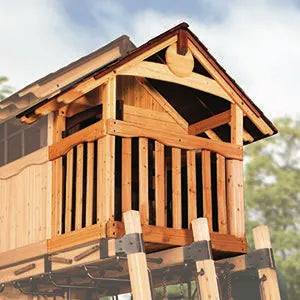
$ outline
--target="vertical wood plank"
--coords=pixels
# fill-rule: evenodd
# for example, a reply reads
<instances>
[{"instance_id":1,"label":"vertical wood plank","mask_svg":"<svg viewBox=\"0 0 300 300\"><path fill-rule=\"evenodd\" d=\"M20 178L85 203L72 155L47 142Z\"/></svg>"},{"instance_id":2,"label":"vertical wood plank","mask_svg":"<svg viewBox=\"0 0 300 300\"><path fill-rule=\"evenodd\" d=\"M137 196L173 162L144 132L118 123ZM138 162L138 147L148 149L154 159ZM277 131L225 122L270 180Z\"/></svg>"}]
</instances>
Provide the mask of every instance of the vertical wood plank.
<instances>
[{"instance_id":1,"label":"vertical wood plank","mask_svg":"<svg viewBox=\"0 0 300 300\"><path fill-rule=\"evenodd\" d=\"M196 152L193 150L189 151L187 151L187 174L188 194L188 228L191 228L191 222L195 219L197 218L197 196L196 191L197 193L196 186Z\"/></svg>"},{"instance_id":2,"label":"vertical wood plank","mask_svg":"<svg viewBox=\"0 0 300 300\"><path fill-rule=\"evenodd\" d=\"M87 142L87 179L86 186L87 184L86 195L86 226L92 225L93 209L94 186L94 144L93 142L89 142L88 144Z\"/></svg>"},{"instance_id":3,"label":"vertical wood plank","mask_svg":"<svg viewBox=\"0 0 300 300\"><path fill-rule=\"evenodd\" d=\"M220 299L218 286L216 273L214 260L211 258L203 260L200 261L196 261L196 266L198 275L197 276L197 280L199 285L201 300L218 300ZM194 242L205 241L210 241L210 237L207 219L203 218L199 218L192 221L192 225L194 240Z\"/></svg>"},{"instance_id":4,"label":"vertical wood plank","mask_svg":"<svg viewBox=\"0 0 300 300\"><path fill-rule=\"evenodd\" d=\"M76 161L77 159L76 172L76 208L75 213L76 211L75 220L75 229L79 229L82 228L82 221L83 201L83 156L84 148L83 144L81 144L77 146L77 154Z\"/></svg>"},{"instance_id":5,"label":"vertical wood plank","mask_svg":"<svg viewBox=\"0 0 300 300\"><path fill-rule=\"evenodd\" d=\"M203 203L204 217L207 218L209 229L212 233L213 230L212 207L212 200L211 179L211 155L210 151L204 150L202 150L202 174L203 196Z\"/></svg>"},{"instance_id":6,"label":"vertical wood plank","mask_svg":"<svg viewBox=\"0 0 300 300\"><path fill-rule=\"evenodd\" d=\"M263 268L258 270L259 279L260 279L262 298L264 300L279 300L281 299L276 271L277 270L270 268ZM268 227L266 226L259 226L253 229L253 233L255 248L256 250L261 249L267 248L272 249L271 245Z\"/></svg>"},{"instance_id":7,"label":"vertical wood plank","mask_svg":"<svg viewBox=\"0 0 300 300\"><path fill-rule=\"evenodd\" d=\"M129 272L132 295L134 300L150 300L152 299L150 283L148 274L147 269L147 265L146 256L145 252L139 252L135 253L127 254L128 262L128 268ZM123 215L125 226L125 230L126 234L142 233L141 222L139 212L135 211L126 211Z\"/></svg>"},{"instance_id":8,"label":"vertical wood plank","mask_svg":"<svg viewBox=\"0 0 300 300\"><path fill-rule=\"evenodd\" d=\"M164 145L156 141L155 142L155 196L156 218L156 226L160 226L165 227L167 226L167 212L166 210L167 206L165 194L165 168L164 149Z\"/></svg>"},{"instance_id":9,"label":"vertical wood plank","mask_svg":"<svg viewBox=\"0 0 300 300\"><path fill-rule=\"evenodd\" d=\"M142 224L149 224L149 191L148 170L148 139L146 138L139 138L139 209L141 217L141 220Z\"/></svg>"},{"instance_id":10,"label":"vertical wood plank","mask_svg":"<svg viewBox=\"0 0 300 300\"><path fill-rule=\"evenodd\" d=\"M122 138L122 212L124 212L128 211L132 209L132 139L130 138Z\"/></svg>"},{"instance_id":11,"label":"vertical wood plank","mask_svg":"<svg viewBox=\"0 0 300 300\"><path fill-rule=\"evenodd\" d=\"M218 213L218 222L219 232L223 234L227 234L227 214L226 193L226 182L225 161L225 157L222 156L218 154L216 154L217 162L217 191Z\"/></svg>"},{"instance_id":12,"label":"vertical wood plank","mask_svg":"<svg viewBox=\"0 0 300 300\"><path fill-rule=\"evenodd\" d=\"M62 233L62 222L61 224L62 216L62 198L63 192L62 194L63 188L63 166L62 162L63 162L62 158L59 158L52 163L52 196L51 223L51 232L52 238ZM61 116L56 112L53 118L53 134L52 141L53 143L58 142L62 139L62 131L65 130L65 118Z\"/></svg>"},{"instance_id":13,"label":"vertical wood plank","mask_svg":"<svg viewBox=\"0 0 300 300\"><path fill-rule=\"evenodd\" d=\"M181 149L176 148L172 148L172 208L173 224L173 228L177 229L181 229L182 227L182 220L181 189Z\"/></svg>"},{"instance_id":14,"label":"vertical wood plank","mask_svg":"<svg viewBox=\"0 0 300 300\"><path fill-rule=\"evenodd\" d=\"M72 221L72 207L73 187L73 163L74 151L72 148L67 154L67 166L66 185L66 202L65 221L65 231L66 233L71 231Z\"/></svg>"}]
</instances>

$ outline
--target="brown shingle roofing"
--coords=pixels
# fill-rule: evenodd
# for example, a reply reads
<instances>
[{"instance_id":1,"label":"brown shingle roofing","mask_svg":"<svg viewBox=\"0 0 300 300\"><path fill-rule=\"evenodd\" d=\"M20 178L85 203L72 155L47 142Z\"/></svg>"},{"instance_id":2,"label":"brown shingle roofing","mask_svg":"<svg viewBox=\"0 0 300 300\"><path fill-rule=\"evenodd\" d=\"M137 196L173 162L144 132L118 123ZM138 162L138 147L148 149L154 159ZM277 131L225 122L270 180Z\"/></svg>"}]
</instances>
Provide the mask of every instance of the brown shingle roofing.
<instances>
[{"instance_id":1,"label":"brown shingle roofing","mask_svg":"<svg viewBox=\"0 0 300 300\"><path fill-rule=\"evenodd\" d=\"M126 56L128 52L135 48L134 44L130 40L128 36L124 35L91 53L50 74L32 83L15 93L3 100L0 104L0 123L24 111L50 97L51 95L60 93L67 88L74 85L84 77L96 71L100 68L110 63L116 59ZM48 83L78 67L82 66L87 63L114 48L119 48L119 55L112 60L105 61L105 63L92 70L88 73L77 77L67 84L58 86L55 92L51 91L48 96L47 94L42 97L38 96L38 90Z\"/></svg>"}]
</instances>

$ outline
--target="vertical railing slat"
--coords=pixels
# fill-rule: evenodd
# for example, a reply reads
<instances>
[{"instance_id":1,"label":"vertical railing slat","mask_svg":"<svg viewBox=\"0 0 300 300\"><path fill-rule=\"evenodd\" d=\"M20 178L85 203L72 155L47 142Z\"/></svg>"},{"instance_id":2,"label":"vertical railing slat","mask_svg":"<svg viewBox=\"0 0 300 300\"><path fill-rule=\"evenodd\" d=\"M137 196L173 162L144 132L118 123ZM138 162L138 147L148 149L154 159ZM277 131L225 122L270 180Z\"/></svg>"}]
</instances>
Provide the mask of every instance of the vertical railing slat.
<instances>
[{"instance_id":1,"label":"vertical railing slat","mask_svg":"<svg viewBox=\"0 0 300 300\"><path fill-rule=\"evenodd\" d=\"M62 215L63 187L63 159L64 158L60 157L53 162L52 178L53 186L53 192L52 199L53 197L52 219L54 222L54 224L52 224L52 236L56 236L61 234L62 232Z\"/></svg>"},{"instance_id":2,"label":"vertical railing slat","mask_svg":"<svg viewBox=\"0 0 300 300\"><path fill-rule=\"evenodd\" d=\"M79 229L82 228L82 221L83 201L83 159L84 145L80 143L77 147L77 151L76 160L77 161L76 168L76 196L75 225L75 229Z\"/></svg>"},{"instance_id":3,"label":"vertical railing slat","mask_svg":"<svg viewBox=\"0 0 300 300\"><path fill-rule=\"evenodd\" d=\"M149 224L149 192L148 171L148 139L144 138L139 138L139 209L141 217L141 220L142 224Z\"/></svg>"},{"instance_id":4,"label":"vertical railing slat","mask_svg":"<svg viewBox=\"0 0 300 300\"><path fill-rule=\"evenodd\" d=\"M160 226L165 227L167 226L167 216L166 206L165 183L165 173L164 150L164 145L156 141L155 142L155 197L156 219L156 226Z\"/></svg>"},{"instance_id":5,"label":"vertical railing slat","mask_svg":"<svg viewBox=\"0 0 300 300\"><path fill-rule=\"evenodd\" d=\"M226 194L226 182L225 175L226 177L225 168L225 159L226 158L221 155L217 154L216 156L217 160L216 159L217 165L217 192L218 214L218 224L219 232L223 234L227 234L227 215Z\"/></svg>"},{"instance_id":6,"label":"vertical railing slat","mask_svg":"<svg viewBox=\"0 0 300 300\"><path fill-rule=\"evenodd\" d=\"M122 213L123 213L132 209L132 139L130 138L122 138Z\"/></svg>"},{"instance_id":7,"label":"vertical railing slat","mask_svg":"<svg viewBox=\"0 0 300 300\"><path fill-rule=\"evenodd\" d=\"M202 175L203 195L203 203L204 217L207 218L210 231L213 231L212 206L212 200L211 179L211 152L206 150L202 150Z\"/></svg>"},{"instance_id":8,"label":"vertical railing slat","mask_svg":"<svg viewBox=\"0 0 300 300\"><path fill-rule=\"evenodd\" d=\"M67 154L67 164L66 183L66 203L65 222L65 231L66 233L71 231L72 223L72 206L73 186L73 161L74 151L72 148Z\"/></svg>"},{"instance_id":9,"label":"vertical railing slat","mask_svg":"<svg viewBox=\"0 0 300 300\"><path fill-rule=\"evenodd\" d=\"M180 229L182 228L182 214L181 193L181 149L176 148L172 148L172 208L173 224L173 228Z\"/></svg>"},{"instance_id":10,"label":"vertical railing slat","mask_svg":"<svg viewBox=\"0 0 300 300\"><path fill-rule=\"evenodd\" d=\"M197 218L197 203L196 176L196 152L193 150L189 151L187 151L187 179L188 189L187 187L188 193L188 228L191 228L191 222L195 219Z\"/></svg>"},{"instance_id":11,"label":"vertical railing slat","mask_svg":"<svg viewBox=\"0 0 300 300\"><path fill-rule=\"evenodd\" d=\"M86 192L86 226L92 225L93 211L93 206L94 186L94 142L91 142L87 143L87 176L86 187L87 185Z\"/></svg>"}]
</instances>

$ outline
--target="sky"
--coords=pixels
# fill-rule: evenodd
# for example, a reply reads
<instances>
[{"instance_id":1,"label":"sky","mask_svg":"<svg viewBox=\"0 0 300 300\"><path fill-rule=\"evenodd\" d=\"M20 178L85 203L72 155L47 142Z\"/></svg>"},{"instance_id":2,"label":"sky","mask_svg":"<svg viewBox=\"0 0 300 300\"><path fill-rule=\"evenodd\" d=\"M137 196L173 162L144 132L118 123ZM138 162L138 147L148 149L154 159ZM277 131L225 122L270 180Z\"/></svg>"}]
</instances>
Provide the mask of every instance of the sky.
<instances>
[{"instance_id":1,"label":"sky","mask_svg":"<svg viewBox=\"0 0 300 300\"><path fill-rule=\"evenodd\" d=\"M128 35L137 46L181 22L187 22L192 30L200 39L219 62L270 119L283 116L300 117L300 78L298 74L300 67L300 0L180 0L154 0L150 1L130 0L19 0L0 0L0 74L9 77L9 84L17 90L47 74L54 71L100 47L123 34Z\"/></svg>"}]
</instances>

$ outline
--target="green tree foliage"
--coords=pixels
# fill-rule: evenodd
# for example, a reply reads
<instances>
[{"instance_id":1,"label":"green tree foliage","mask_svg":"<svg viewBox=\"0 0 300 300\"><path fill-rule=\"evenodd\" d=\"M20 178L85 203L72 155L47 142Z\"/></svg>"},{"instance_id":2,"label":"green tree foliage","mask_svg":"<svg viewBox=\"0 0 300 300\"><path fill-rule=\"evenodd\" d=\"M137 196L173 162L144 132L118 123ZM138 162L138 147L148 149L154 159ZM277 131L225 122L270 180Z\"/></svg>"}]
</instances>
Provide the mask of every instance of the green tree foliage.
<instances>
[{"instance_id":1,"label":"green tree foliage","mask_svg":"<svg viewBox=\"0 0 300 300\"><path fill-rule=\"evenodd\" d=\"M12 93L12 88L6 84L8 80L8 78L4 76L1 76L0 74L0 101L1 101L5 98L10 94Z\"/></svg>"},{"instance_id":2,"label":"green tree foliage","mask_svg":"<svg viewBox=\"0 0 300 300\"><path fill-rule=\"evenodd\" d=\"M275 255L277 266L286 281L290 300L300 299L300 120L293 120L290 118L282 118L275 121L280 133L273 137L253 144L246 147L245 188L246 207L247 219L247 232L249 247L253 247L251 228L259 224L265 224L270 227L272 244L275 251Z\"/></svg>"}]
</instances>

